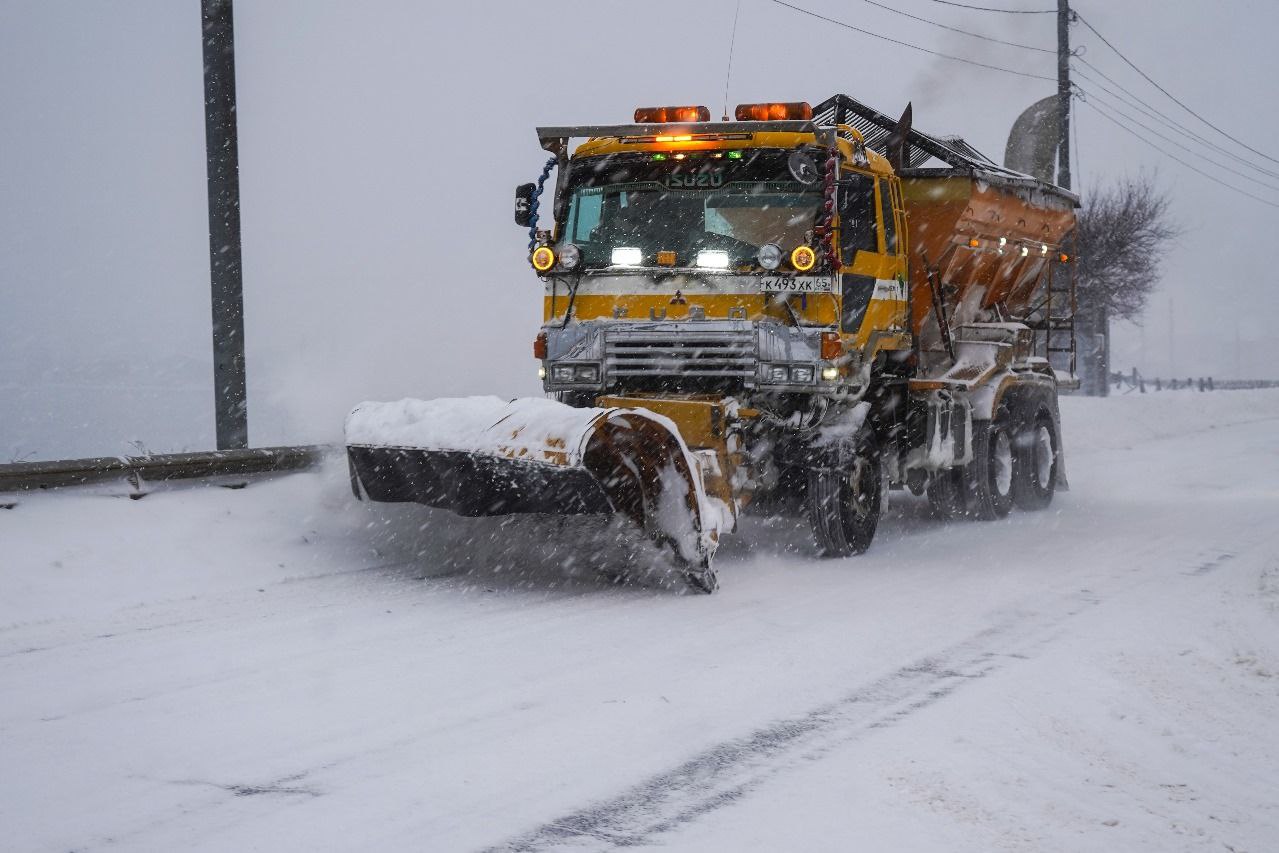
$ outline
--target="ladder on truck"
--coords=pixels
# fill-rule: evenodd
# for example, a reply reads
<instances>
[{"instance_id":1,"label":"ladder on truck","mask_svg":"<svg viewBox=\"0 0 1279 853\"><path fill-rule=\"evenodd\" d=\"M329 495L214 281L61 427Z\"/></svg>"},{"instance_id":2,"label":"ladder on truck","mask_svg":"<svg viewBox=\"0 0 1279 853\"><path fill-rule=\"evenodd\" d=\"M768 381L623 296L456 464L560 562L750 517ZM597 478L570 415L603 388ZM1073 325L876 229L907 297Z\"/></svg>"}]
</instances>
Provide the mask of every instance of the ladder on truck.
<instances>
[{"instance_id":1,"label":"ladder on truck","mask_svg":"<svg viewBox=\"0 0 1279 853\"><path fill-rule=\"evenodd\" d=\"M1043 299L1029 312L1025 322L1035 334L1033 353L1046 359L1056 373L1067 375L1067 382L1076 381L1077 353L1075 318L1077 309L1076 270L1072 253L1068 262L1054 261L1044 269ZM1074 248L1073 234L1069 244Z\"/></svg>"}]
</instances>

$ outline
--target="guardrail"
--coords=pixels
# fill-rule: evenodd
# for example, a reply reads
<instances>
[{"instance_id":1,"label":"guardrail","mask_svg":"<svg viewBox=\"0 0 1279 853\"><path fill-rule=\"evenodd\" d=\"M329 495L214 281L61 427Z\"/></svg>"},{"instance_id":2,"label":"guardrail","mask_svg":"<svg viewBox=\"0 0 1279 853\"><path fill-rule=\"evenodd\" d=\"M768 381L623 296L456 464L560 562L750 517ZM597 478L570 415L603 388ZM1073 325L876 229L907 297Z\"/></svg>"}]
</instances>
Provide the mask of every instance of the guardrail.
<instances>
[{"instance_id":1,"label":"guardrail","mask_svg":"<svg viewBox=\"0 0 1279 853\"><path fill-rule=\"evenodd\" d=\"M318 464L330 448L321 445L271 447L127 457L107 457L0 464L0 493L46 489L124 480L141 490L143 483L304 470Z\"/></svg>"},{"instance_id":2,"label":"guardrail","mask_svg":"<svg viewBox=\"0 0 1279 853\"><path fill-rule=\"evenodd\" d=\"M1200 392L1222 390L1243 390L1279 388L1279 380L1230 380L1211 377L1163 378L1144 376L1134 369L1130 374L1113 372L1110 375L1110 384L1115 390L1127 393L1135 390L1140 392L1170 390L1196 390Z\"/></svg>"}]
</instances>

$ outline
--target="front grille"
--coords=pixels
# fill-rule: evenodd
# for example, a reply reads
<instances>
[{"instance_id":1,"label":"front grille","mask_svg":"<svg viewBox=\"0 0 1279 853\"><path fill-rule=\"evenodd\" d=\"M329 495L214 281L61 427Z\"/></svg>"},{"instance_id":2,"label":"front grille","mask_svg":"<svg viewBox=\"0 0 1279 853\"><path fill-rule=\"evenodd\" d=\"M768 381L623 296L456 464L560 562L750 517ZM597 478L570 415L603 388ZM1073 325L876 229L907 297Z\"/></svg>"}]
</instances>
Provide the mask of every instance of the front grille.
<instances>
[{"instance_id":1,"label":"front grille","mask_svg":"<svg viewBox=\"0 0 1279 853\"><path fill-rule=\"evenodd\" d=\"M698 330L695 324L659 330L618 329L605 331L605 372L609 380L639 377L676 377L754 380L757 370L757 353L755 333L751 328L727 330Z\"/></svg>"}]
</instances>

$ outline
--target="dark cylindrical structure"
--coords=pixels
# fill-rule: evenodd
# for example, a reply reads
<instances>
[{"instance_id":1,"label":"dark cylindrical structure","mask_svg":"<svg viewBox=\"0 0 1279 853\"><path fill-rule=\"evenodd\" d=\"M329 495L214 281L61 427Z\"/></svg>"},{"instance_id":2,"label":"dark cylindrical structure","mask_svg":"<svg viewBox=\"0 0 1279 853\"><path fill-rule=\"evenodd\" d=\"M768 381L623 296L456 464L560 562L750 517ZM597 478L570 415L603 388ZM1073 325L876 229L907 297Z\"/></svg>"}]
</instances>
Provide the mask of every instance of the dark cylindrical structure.
<instances>
[{"instance_id":1,"label":"dark cylindrical structure","mask_svg":"<svg viewBox=\"0 0 1279 853\"><path fill-rule=\"evenodd\" d=\"M1071 173L1069 135L1070 123L1070 107L1071 89L1069 71L1069 37L1070 11L1068 0L1058 0L1058 87L1059 109L1059 163L1057 184L1065 189L1071 189Z\"/></svg>"},{"instance_id":2,"label":"dark cylindrical structure","mask_svg":"<svg viewBox=\"0 0 1279 853\"><path fill-rule=\"evenodd\" d=\"M240 217L240 209L232 0L202 0L203 46L213 350L216 435L218 450L248 447Z\"/></svg>"}]
</instances>

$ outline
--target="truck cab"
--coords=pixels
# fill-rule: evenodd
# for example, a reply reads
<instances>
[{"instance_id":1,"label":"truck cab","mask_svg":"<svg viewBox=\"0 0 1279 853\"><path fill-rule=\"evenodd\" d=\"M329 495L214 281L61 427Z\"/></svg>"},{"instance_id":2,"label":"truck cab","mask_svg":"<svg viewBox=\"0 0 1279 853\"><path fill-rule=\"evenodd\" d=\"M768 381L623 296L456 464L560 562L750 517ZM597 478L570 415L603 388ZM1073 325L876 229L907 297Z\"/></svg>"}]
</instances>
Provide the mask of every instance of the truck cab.
<instances>
[{"instance_id":1,"label":"truck cab","mask_svg":"<svg viewBox=\"0 0 1279 853\"><path fill-rule=\"evenodd\" d=\"M544 145L563 159L556 190L554 226L536 237L533 262L544 283L544 324L538 342L545 390L582 400L605 394L690 392L783 398L855 393L870 380L865 369L880 352L908 348L907 242L900 184L884 157L868 150L857 132L846 126L828 134L813 126L808 103L740 105L737 122L711 124L686 134L682 125L638 121L705 108L640 109L632 126L538 129ZM568 139L585 135L588 139L567 157ZM778 118L752 121L760 113Z\"/></svg>"}]
</instances>

